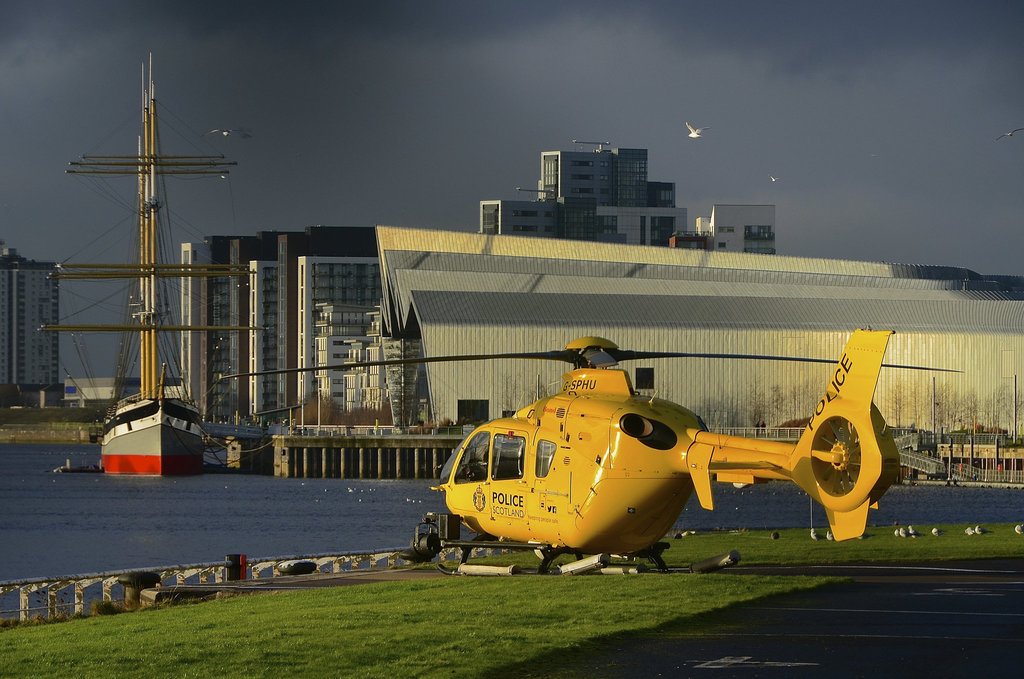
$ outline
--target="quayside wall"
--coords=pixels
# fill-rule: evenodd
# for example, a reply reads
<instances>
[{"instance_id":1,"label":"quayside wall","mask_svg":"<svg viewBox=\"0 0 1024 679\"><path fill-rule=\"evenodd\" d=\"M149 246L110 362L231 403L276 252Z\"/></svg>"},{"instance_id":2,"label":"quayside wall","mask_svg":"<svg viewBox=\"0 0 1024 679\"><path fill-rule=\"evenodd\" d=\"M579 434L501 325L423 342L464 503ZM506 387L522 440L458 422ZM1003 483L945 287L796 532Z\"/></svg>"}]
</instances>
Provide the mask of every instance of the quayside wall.
<instances>
[{"instance_id":1,"label":"quayside wall","mask_svg":"<svg viewBox=\"0 0 1024 679\"><path fill-rule=\"evenodd\" d=\"M275 436L265 450L273 452L270 460L265 452L248 461L244 451L234 456L229 449L228 460L229 467L286 478L366 478L383 479L406 478L437 478L441 467L461 441L462 435L410 435L380 436Z\"/></svg>"}]
</instances>

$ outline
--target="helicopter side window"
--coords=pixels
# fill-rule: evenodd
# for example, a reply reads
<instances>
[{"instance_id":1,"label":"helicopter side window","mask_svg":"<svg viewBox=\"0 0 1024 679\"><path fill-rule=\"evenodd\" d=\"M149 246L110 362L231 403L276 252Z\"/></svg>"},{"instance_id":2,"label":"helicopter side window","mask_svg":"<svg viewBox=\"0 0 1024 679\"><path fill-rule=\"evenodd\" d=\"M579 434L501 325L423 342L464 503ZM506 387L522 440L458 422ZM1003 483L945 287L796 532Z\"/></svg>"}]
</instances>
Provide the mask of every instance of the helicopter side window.
<instances>
[{"instance_id":1,"label":"helicopter side window","mask_svg":"<svg viewBox=\"0 0 1024 679\"><path fill-rule=\"evenodd\" d=\"M536 466L535 473L537 478L545 478L548 474L558 446L553 442L545 440L539 440L537 444Z\"/></svg>"},{"instance_id":2,"label":"helicopter side window","mask_svg":"<svg viewBox=\"0 0 1024 679\"><path fill-rule=\"evenodd\" d=\"M524 437L502 434L495 434L492 455L492 479L496 480L509 479L519 479L523 477L523 462L525 451L525 441Z\"/></svg>"},{"instance_id":3,"label":"helicopter side window","mask_svg":"<svg viewBox=\"0 0 1024 679\"><path fill-rule=\"evenodd\" d=\"M455 483L465 483L485 480L487 476L488 453L490 446L490 435L486 432L479 432L470 439L466 446L458 465L454 478Z\"/></svg>"}]
</instances>

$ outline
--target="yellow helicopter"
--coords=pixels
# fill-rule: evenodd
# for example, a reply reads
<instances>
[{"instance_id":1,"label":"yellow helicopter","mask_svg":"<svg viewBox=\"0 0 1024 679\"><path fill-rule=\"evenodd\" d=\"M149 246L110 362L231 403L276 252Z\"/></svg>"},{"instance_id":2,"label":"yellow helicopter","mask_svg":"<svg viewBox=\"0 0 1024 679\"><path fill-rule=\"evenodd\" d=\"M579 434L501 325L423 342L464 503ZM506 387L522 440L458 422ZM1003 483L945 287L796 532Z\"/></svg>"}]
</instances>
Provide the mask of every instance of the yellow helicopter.
<instances>
[{"instance_id":1,"label":"yellow helicopter","mask_svg":"<svg viewBox=\"0 0 1024 679\"><path fill-rule=\"evenodd\" d=\"M538 572L547 572L553 560L564 553L646 557L665 570L661 554L668 545L662 541L694 491L703 509L714 510L711 480L747 485L775 479L793 481L824 508L833 534L838 541L863 535L869 510L898 477L899 455L891 433L872 399L881 366L933 370L882 363L891 331L857 330L852 334L797 444L716 434L695 413L670 401L638 395L619 361L673 357L737 358L832 363L825 359L726 354L628 351L601 337L584 337L570 342L563 351L419 358L351 364L347 366L503 358L534 358L569 361L575 368L563 375L560 392L474 429L458 446L440 471L439 491L444 491L449 514L428 514L416 528L410 549L401 553L406 560L427 562L449 547L461 548L463 564L473 548L493 547L534 550L542 560ZM461 540L462 524L477 535L473 540Z\"/></svg>"}]
</instances>

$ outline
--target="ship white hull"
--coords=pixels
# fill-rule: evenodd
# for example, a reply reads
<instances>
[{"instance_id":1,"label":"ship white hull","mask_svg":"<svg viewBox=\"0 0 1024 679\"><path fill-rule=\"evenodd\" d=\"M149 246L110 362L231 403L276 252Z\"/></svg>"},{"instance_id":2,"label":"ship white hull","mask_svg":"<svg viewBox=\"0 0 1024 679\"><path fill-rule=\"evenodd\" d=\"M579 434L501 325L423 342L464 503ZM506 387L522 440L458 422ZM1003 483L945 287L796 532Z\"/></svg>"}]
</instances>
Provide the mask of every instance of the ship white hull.
<instances>
[{"instance_id":1,"label":"ship white hull","mask_svg":"<svg viewBox=\"0 0 1024 679\"><path fill-rule=\"evenodd\" d=\"M149 399L126 400L120 403L112 417L105 422L101 453L104 472L114 474L162 475L164 476L202 474L204 445L198 412L193 406L177 399L169 398L161 400Z\"/></svg>"}]
</instances>

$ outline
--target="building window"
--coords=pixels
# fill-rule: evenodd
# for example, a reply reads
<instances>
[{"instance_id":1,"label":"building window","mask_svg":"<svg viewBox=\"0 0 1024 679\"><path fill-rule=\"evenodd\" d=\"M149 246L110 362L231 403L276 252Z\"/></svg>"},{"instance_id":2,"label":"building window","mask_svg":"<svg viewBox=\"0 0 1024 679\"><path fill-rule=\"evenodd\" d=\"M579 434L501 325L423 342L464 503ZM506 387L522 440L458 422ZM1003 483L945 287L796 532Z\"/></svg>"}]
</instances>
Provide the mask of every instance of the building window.
<instances>
[{"instance_id":1,"label":"building window","mask_svg":"<svg viewBox=\"0 0 1024 679\"><path fill-rule=\"evenodd\" d=\"M774 240L774 234L770 225L746 225L744 228L744 238L752 240Z\"/></svg>"},{"instance_id":2,"label":"building window","mask_svg":"<svg viewBox=\"0 0 1024 679\"><path fill-rule=\"evenodd\" d=\"M650 390L655 388L654 375L654 368L644 367L639 367L635 369L635 387L638 389L646 389Z\"/></svg>"},{"instance_id":3,"label":"building window","mask_svg":"<svg viewBox=\"0 0 1024 679\"><path fill-rule=\"evenodd\" d=\"M488 414L488 401L485 399L459 399L457 403L458 423L482 422L489 419Z\"/></svg>"}]
</instances>

